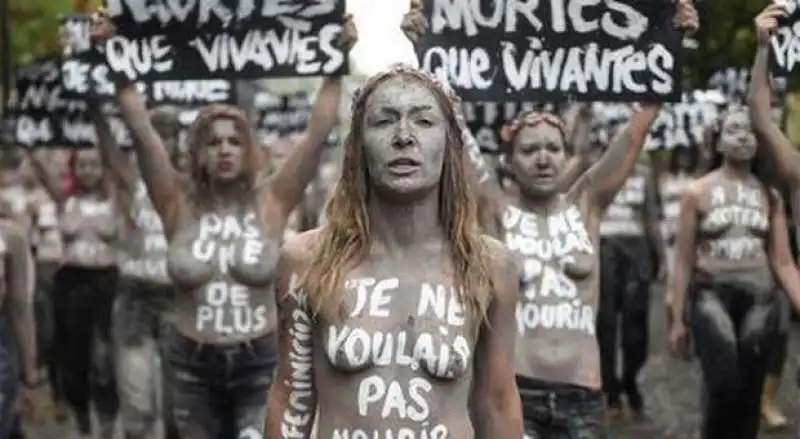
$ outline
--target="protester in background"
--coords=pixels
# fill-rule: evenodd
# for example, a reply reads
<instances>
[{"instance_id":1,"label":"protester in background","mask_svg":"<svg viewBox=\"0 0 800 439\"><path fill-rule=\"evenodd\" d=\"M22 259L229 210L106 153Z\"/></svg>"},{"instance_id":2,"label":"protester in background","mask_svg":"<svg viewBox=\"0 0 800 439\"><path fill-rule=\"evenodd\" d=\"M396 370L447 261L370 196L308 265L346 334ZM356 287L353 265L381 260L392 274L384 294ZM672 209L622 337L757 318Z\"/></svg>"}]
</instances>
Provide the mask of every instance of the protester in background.
<instances>
[{"instance_id":1,"label":"protester in background","mask_svg":"<svg viewBox=\"0 0 800 439\"><path fill-rule=\"evenodd\" d=\"M758 45L751 73L751 79L748 98L749 112L757 139L774 170L774 177L786 186L794 216L792 221L796 231L798 227L798 212L800 212L800 154L772 117L772 94L769 67L771 37L778 27L778 23L787 16L786 8L777 2L766 7L755 19L755 23ZM782 330L776 338L772 351L774 355L769 361L762 402L762 414L768 428L781 428L788 425L788 421L776 404L776 398L780 383L780 378L786 355L788 339L788 331ZM781 323L786 323L789 312L784 307ZM795 232L796 241L800 235ZM784 324L780 329L788 329Z\"/></svg>"},{"instance_id":2,"label":"protester in background","mask_svg":"<svg viewBox=\"0 0 800 439\"><path fill-rule=\"evenodd\" d=\"M566 183L561 173L566 172L568 132L563 120L551 113L535 111L523 112L503 133L503 139L509 146L507 161L509 170L519 189L518 199L509 201L491 177L474 140L465 142L472 149L466 154L475 164L475 174L494 203L495 220L508 247L518 254L518 274L522 288L517 307L517 346L516 363L517 383L522 400L526 435L537 439L557 435L572 438L607 438L604 419L605 407L601 390L600 358L595 330L595 320L599 299L599 265L597 244L601 219L607 207L633 170L662 104L646 104L637 110L611 143L606 153L585 173L578 172L572 185ZM546 327L531 315L542 308L568 307L578 317L563 327ZM412 2L412 8L403 21L404 29L411 40L424 33L427 24L420 2ZM698 25L697 13L690 1L682 0L677 3L675 26L692 32ZM572 244L558 250L546 251L534 242L549 242L555 238ZM551 283L542 283L542 276L559 279L557 291L549 291ZM466 127L462 132L465 138L472 138Z\"/></svg>"},{"instance_id":3,"label":"protester in background","mask_svg":"<svg viewBox=\"0 0 800 439\"><path fill-rule=\"evenodd\" d=\"M692 306L690 324L703 374L704 388L703 439L731 438L754 439L758 436L761 399L769 351L777 330L777 314L776 299L783 286L797 309L800 305L800 277L791 257L782 200L776 191L765 182L756 158L758 147L746 109L733 107L716 124L710 140L716 150L711 172L693 182L683 193L677 227L675 267L668 285L672 306L671 346L674 352L684 352L687 330L684 321L685 307Z\"/></svg>"},{"instance_id":4,"label":"protester in background","mask_svg":"<svg viewBox=\"0 0 800 439\"><path fill-rule=\"evenodd\" d=\"M271 294L280 243L289 216L302 199L304 191L317 169L325 140L335 121L341 87L341 79L326 78L318 95L307 131L280 169L268 179L260 174L262 164L254 135L244 111L232 106L219 104L202 107L189 130L188 149L192 161L188 182L176 170L134 84L120 82L115 85L120 110L133 138L140 172L151 201L161 220L169 246L167 268L177 290L174 325L165 337L166 351L165 360L170 362L174 410L179 432L183 438L212 439L220 437L262 437L267 393L277 359L273 338L276 327L274 298ZM104 10L96 15L92 33L102 43L114 34L113 24ZM346 53L357 39L354 25L349 15L345 20L339 42Z\"/></svg>"},{"instance_id":5,"label":"protester in background","mask_svg":"<svg viewBox=\"0 0 800 439\"><path fill-rule=\"evenodd\" d=\"M278 439L290 432L296 437L309 438L316 419L319 437L337 436L338 432L391 431L400 436L415 435L421 428L431 437L517 438L523 436L518 401L513 379L513 313L517 287L510 257L500 244L481 236L472 193L462 159L463 149L453 99L431 76L409 66L398 65L370 78L354 96L350 133L345 141L342 175L327 206L325 226L287 241L281 257L277 287L280 349L278 375L270 395L267 438ZM350 356L344 347L325 346L311 333L334 335L345 328L377 336L375 328L400 331L411 340L431 340L436 351L452 354L427 356L418 348L412 349L410 364L392 355L377 364ZM377 380L396 380L424 390L429 411L418 420L397 414L358 413L362 398L357 383L371 375ZM455 320L429 311L409 317L409 310L426 309L425 287L431 285L447 294L442 298L462 310ZM381 309L356 310L358 290L378 288L375 281L395 290Z\"/></svg>"},{"instance_id":6,"label":"protester in background","mask_svg":"<svg viewBox=\"0 0 800 439\"><path fill-rule=\"evenodd\" d=\"M73 152L68 163L73 185L65 191L60 180L50 174L47 167L38 156L31 156L33 165L60 213L59 224L64 246L62 264L53 276L59 291L54 296L53 313L56 342L55 355L65 399L72 409L79 433L85 437L92 436L90 408L94 407L98 417L101 437L112 437L119 404L114 373L111 333L111 313L118 285L117 246L121 231L118 224L115 187L103 169L98 149L92 148Z\"/></svg>"},{"instance_id":7,"label":"protester in background","mask_svg":"<svg viewBox=\"0 0 800 439\"><path fill-rule=\"evenodd\" d=\"M163 227L149 199L145 185L135 165L117 145L108 122L97 103L90 102L88 108L98 138L103 165L115 183L119 199L117 214L125 228L118 263L120 274L119 291L114 306L112 318L112 330L117 381L120 397L123 430L127 439L140 439L155 438L158 432L159 419L163 419L168 438L177 438L177 432L172 414L171 393L156 387L158 383L169 389L171 375L165 369L169 363L159 359L163 332L170 324L174 310L175 292L166 269L167 244L163 234ZM157 107L150 112L151 123L163 140L170 160L175 167L179 152L177 142L179 131L177 110L169 107ZM163 409L159 413L159 400Z\"/></svg>"},{"instance_id":8,"label":"protester in background","mask_svg":"<svg viewBox=\"0 0 800 439\"><path fill-rule=\"evenodd\" d=\"M628 409L635 418L641 419L644 411L644 400L638 384L638 375L648 359L650 288L652 280L663 278L660 270L664 269L664 247L660 224L660 210L654 176L649 165L640 162L609 204L600 223L600 251L602 263L600 267L600 305L597 317L597 332L600 348L603 388L607 401L609 418L613 420L618 419L623 413L621 397L625 396ZM618 377L617 357L620 346L622 351L622 377Z\"/></svg>"},{"instance_id":9,"label":"protester in background","mask_svg":"<svg viewBox=\"0 0 800 439\"><path fill-rule=\"evenodd\" d=\"M36 329L33 305L34 269L27 236L16 220L13 207L7 201L0 201L0 255L3 259L2 272L3 276L2 313L0 317L0 438L7 438L14 424L18 419L13 410L18 399L18 393L22 393L23 410L31 408L30 391L43 384L38 374L36 342Z\"/></svg>"}]
</instances>

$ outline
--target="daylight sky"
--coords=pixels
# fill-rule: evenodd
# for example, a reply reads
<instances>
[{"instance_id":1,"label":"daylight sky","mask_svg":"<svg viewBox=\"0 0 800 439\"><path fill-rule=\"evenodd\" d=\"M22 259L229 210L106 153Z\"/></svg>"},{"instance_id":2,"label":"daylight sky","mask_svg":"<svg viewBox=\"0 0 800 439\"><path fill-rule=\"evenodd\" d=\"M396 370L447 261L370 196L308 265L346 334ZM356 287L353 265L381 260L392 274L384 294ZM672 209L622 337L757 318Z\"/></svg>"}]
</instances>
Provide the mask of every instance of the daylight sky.
<instances>
[{"instance_id":1,"label":"daylight sky","mask_svg":"<svg viewBox=\"0 0 800 439\"><path fill-rule=\"evenodd\" d=\"M405 38L399 27L403 14L408 10L408 0L398 0L384 1L368 0L347 0L347 11L353 14L359 33L359 40L357 44L352 50L352 59L359 74L370 75L382 69L393 62L404 62L416 64L416 59L411 45Z\"/></svg>"}]
</instances>

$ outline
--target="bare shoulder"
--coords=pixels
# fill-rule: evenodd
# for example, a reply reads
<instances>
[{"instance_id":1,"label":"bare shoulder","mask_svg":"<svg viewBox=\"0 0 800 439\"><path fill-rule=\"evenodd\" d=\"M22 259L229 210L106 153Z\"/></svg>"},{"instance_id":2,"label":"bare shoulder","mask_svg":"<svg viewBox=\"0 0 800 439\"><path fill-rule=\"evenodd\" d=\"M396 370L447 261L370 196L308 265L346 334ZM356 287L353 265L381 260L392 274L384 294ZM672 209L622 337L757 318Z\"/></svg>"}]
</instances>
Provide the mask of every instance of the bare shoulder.
<instances>
[{"instance_id":1,"label":"bare shoulder","mask_svg":"<svg viewBox=\"0 0 800 439\"><path fill-rule=\"evenodd\" d=\"M309 263L313 254L313 249L321 236L322 228L317 228L297 234L289 238L284 242L282 250L282 256L294 266L299 266Z\"/></svg>"},{"instance_id":2,"label":"bare shoulder","mask_svg":"<svg viewBox=\"0 0 800 439\"><path fill-rule=\"evenodd\" d=\"M705 193L715 185L717 184L718 180L716 174L712 172L696 179L688 184L684 189L682 195L682 199L685 201L691 201L693 202L699 199L703 193Z\"/></svg>"}]
</instances>

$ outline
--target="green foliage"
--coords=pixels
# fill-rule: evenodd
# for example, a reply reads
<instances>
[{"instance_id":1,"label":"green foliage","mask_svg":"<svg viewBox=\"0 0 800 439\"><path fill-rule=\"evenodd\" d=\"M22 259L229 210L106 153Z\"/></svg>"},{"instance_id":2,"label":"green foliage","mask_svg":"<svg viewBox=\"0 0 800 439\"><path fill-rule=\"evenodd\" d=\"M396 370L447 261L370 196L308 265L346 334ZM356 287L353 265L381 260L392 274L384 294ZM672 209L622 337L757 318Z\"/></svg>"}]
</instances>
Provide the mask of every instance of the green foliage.
<instances>
[{"instance_id":1,"label":"green foliage","mask_svg":"<svg viewBox=\"0 0 800 439\"><path fill-rule=\"evenodd\" d=\"M755 51L756 43L753 21L755 17L768 3L764 0L695 0L696 6L700 15L701 23L700 29L694 38L698 41L699 48L686 52L686 74L691 84L697 86L704 86L711 75L717 70L728 67L746 67L751 65Z\"/></svg>"},{"instance_id":2,"label":"green foliage","mask_svg":"<svg viewBox=\"0 0 800 439\"><path fill-rule=\"evenodd\" d=\"M58 29L59 23L59 15L73 11L73 0L5 0L9 2L11 28L11 64L13 68L23 65L37 58L56 55L59 51Z\"/></svg>"}]
</instances>

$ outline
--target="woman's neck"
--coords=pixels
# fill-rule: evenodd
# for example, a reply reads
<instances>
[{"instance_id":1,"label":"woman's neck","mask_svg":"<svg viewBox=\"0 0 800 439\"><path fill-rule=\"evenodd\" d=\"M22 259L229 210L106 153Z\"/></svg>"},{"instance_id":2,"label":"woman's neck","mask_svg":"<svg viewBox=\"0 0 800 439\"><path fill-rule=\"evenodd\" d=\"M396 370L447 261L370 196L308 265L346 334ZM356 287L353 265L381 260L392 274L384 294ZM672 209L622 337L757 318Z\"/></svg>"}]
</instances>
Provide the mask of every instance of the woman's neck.
<instances>
[{"instance_id":1,"label":"woman's neck","mask_svg":"<svg viewBox=\"0 0 800 439\"><path fill-rule=\"evenodd\" d=\"M383 198L377 194L372 195L368 208L368 214L370 218L371 232L374 242L384 247L387 252L393 255L401 255L416 245L428 242L435 242L443 239L443 232L440 225L439 214L439 203L438 190L434 190L423 198L412 201L391 200Z\"/></svg>"},{"instance_id":2,"label":"woman's neck","mask_svg":"<svg viewBox=\"0 0 800 439\"><path fill-rule=\"evenodd\" d=\"M556 193L545 195L536 195L523 192L525 191L520 191L519 200L519 205L523 210L543 216L548 216L556 210L560 204L561 200L560 194Z\"/></svg>"},{"instance_id":3,"label":"woman's neck","mask_svg":"<svg viewBox=\"0 0 800 439\"><path fill-rule=\"evenodd\" d=\"M215 181L207 187L207 191L202 193L197 194L199 204L205 209L218 210L224 210L240 206L245 201L245 197L250 193L244 180L235 180L233 181Z\"/></svg>"},{"instance_id":4,"label":"woman's neck","mask_svg":"<svg viewBox=\"0 0 800 439\"><path fill-rule=\"evenodd\" d=\"M720 169L723 175L731 179L746 180L751 174L750 165L749 161L740 162L727 160L724 160L721 165Z\"/></svg>"}]
</instances>

